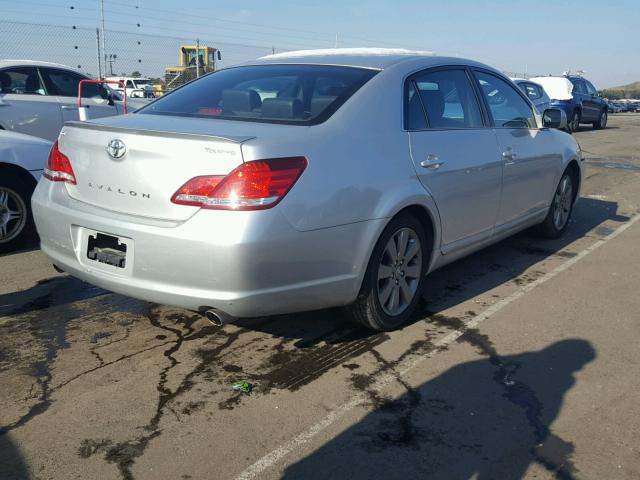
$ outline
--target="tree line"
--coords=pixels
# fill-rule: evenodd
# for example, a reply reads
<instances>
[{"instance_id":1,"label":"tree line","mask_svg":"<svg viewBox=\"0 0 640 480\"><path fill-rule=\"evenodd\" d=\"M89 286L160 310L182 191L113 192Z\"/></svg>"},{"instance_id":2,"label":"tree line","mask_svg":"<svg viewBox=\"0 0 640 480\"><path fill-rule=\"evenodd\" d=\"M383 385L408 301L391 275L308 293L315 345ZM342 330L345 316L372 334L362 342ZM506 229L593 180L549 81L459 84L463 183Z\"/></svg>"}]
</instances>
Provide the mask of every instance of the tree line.
<instances>
[{"instance_id":1,"label":"tree line","mask_svg":"<svg viewBox=\"0 0 640 480\"><path fill-rule=\"evenodd\" d=\"M600 92L602 97L612 100L627 99L640 99L640 89L627 90L613 89L609 90L605 89Z\"/></svg>"}]
</instances>

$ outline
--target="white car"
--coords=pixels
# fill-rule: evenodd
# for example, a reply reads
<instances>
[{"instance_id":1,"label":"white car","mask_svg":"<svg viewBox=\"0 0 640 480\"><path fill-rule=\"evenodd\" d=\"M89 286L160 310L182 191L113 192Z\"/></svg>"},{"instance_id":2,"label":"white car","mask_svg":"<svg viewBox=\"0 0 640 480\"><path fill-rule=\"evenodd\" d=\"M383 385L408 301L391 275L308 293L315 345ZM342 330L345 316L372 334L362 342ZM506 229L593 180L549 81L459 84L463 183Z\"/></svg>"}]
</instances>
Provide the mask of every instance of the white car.
<instances>
[{"instance_id":1,"label":"white car","mask_svg":"<svg viewBox=\"0 0 640 480\"><path fill-rule=\"evenodd\" d=\"M0 253L4 253L23 246L30 240L35 237L35 229L31 210L30 199L37 182L42 174L52 143L46 140L13 132L0 131Z\"/></svg>"},{"instance_id":2,"label":"white car","mask_svg":"<svg viewBox=\"0 0 640 480\"><path fill-rule=\"evenodd\" d=\"M106 80L121 82L124 87L114 85L110 85L110 88L115 91L122 93L126 89L126 93L128 97L137 98L145 98L145 87L151 85L151 80L143 77L107 77Z\"/></svg>"},{"instance_id":3,"label":"white car","mask_svg":"<svg viewBox=\"0 0 640 480\"><path fill-rule=\"evenodd\" d=\"M10 130L54 141L57 137L64 123L68 121L79 120L78 103L78 85L80 80L92 78L69 67L58 64L25 60L0 60L0 130ZM115 99L103 85L90 84L83 86L83 104L87 109L88 119L117 115L123 113L122 101ZM139 100L128 100L128 110L134 110L148 103Z\"/></svg>"}]
</instances>

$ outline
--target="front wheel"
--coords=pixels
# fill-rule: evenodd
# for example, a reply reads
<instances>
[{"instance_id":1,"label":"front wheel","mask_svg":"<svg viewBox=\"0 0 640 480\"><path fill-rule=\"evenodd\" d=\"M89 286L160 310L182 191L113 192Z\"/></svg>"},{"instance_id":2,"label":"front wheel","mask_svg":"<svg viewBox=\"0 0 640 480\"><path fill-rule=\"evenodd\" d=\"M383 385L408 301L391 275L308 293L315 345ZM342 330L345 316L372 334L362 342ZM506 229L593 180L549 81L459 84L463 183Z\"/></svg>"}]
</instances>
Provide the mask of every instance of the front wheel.
<instances>
[{"instance_id":1,"label":"front wheel","mask_svg":"<svg viewBox=\"0 0 640 480\"><path fill-rule=\"evenodd\" d=\"M367 268L360 293L356 301L346 309L349 316L355 321L375 330L386 331L396 329L407 321L414 312L420 299L424 278L428 264L427 238L421 223L412 215L406 214L393 219L383 232L374 249Z\"/></svg>"},{"instance_id":2,"label":"front wheel","mask_svg":"<svg viewBox=\"0 0 640 480\"><path fill-rule=\"evenodd\" d=\"M596 129L602 129L606 128L607 123L608 119L608 115L607 111L603 110L600 114L599 118L597 122L594 122L593 127Z\"/></svg>"},{"instance_id":3,"label":"front wheel","mask_svg":"<svg viewBox=\"0 0 640 480\"><path fill-rule=\"evenodd\" d=\"M33 190L33 186L24 181L21 177L13 172L3 171L0 177L0 253L5 253L27 245L35 236L35 228L31 212L30 201Z\"/></svg>"},{"instance_id":4,"label":"front wheel","mask_svg":"<svg viewBox=\"0 0 640 480\"><path fill-rule=\"evenodd\" d=\"M537 233L542 237L551 239L561 237L565 232L568 226L571 216L574 202L574 184L571 175L569 171L565 171L558 185L551 205L548 213L545 219L537 228Z\"/></svg>"}]
</instances>

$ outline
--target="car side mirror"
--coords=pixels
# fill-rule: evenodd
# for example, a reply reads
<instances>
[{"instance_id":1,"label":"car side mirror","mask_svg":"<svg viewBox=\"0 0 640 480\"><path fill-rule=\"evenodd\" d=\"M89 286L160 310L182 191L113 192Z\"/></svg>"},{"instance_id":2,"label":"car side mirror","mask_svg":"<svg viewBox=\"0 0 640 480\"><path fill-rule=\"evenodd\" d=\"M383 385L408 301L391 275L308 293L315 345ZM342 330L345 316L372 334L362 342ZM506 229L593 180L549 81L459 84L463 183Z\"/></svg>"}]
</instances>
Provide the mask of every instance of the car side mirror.
<instances>
[{"instance_id":1,"label":"car side mirror","mask_svg":"<svg viewBox=\"0 0 640 480\"><path fill-rule=\"evenodd\" d=\"M543 127L547 128L566 129L567 127L567 119L566 114L563 110L554 108L550 108L545 110L542 117L543 123Z\"/></svg>"}]
</instances>

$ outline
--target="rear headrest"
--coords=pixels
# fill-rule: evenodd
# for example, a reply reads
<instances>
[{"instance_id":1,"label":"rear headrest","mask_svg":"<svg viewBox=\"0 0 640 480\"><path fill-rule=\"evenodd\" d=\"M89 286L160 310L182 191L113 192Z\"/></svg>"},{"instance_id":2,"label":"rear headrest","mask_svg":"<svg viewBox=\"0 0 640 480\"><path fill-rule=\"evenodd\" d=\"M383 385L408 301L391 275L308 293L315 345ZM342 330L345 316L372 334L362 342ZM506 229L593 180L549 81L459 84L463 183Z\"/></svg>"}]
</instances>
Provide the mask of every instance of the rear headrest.
<instances>
[{"instance_id":1,"label":"rear headrest","mask_svg":"<svg viewBox=\"0 0 640 480\"><path fill-rule=\"evenodd\" d=\"M5 72L0 72L0 89L3 93L7 93L11 91L11 87L12 81L10 75Z\"/></svg>"},{"instance_id":2,"label":"rear headrest","mask_svg":"<svg viewBox=\"0 0 640 480\"><path fill-rule=\"evenodd\" d=\"M328 107L332 103L336 100L337 97L331 96L323 96L319 97L314 97L311 102L310 112L312 117L314 117L318 115Z\"/></svg>"},{"instance_id":3,"label":"rear headrest","mask_svg":"<svg viewBox=\"0 0 640 480\"><path fill-rule=\"evenodd\" d=\"M28 75L25 81L25 92L28 93L39 93L40 86L40 82L38 77L37 74L32 74Z\"/></svg>"},{"instance_id":4,"label":"rear headrest","mask_svg":"<svg viewBox=\"0 0 640 480\"><path fill-rule=\"evenodd\" d=\"M266 98L262 105L262 117L268 118L287 119L292 119L301 118L303 113L303 106L301 101L296 98Z\"/></svg>"},{"instance_id":5,"label":"rear headrest","mask_svg":"<svg viewBox=\"0 0 640 480\"><path fill-rule=\"evenodd\" d=\"M444 126L440 124L444 112L445 104L443 94L437 90L421 90L420 93L426 109L429 122L431 127L435 127Z\"/></svg>"},{"instance_id":6,"label":"rear headrest","mask_svg":"<svg viewBox=\"0 0 640 480\"><path fill-rule=\"evenodd\" d=\"M261 100L259 94L254 90L239 90L229 89L223 91L222 98L223 114L233 114L233 112L251 112L255 109L261 107Z\"/></svg>"}]
</instances>

